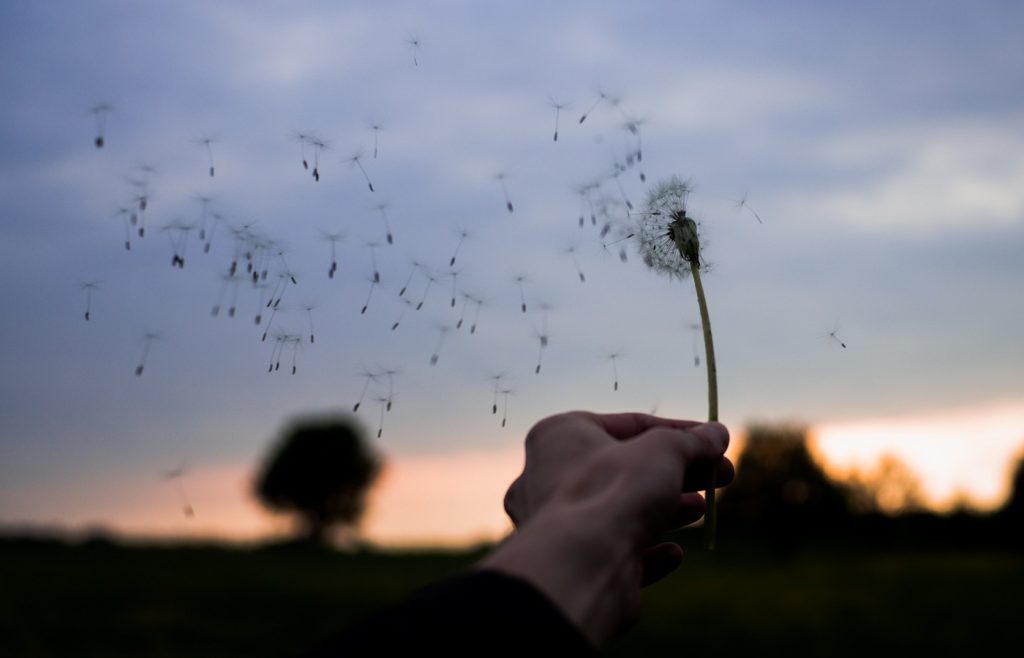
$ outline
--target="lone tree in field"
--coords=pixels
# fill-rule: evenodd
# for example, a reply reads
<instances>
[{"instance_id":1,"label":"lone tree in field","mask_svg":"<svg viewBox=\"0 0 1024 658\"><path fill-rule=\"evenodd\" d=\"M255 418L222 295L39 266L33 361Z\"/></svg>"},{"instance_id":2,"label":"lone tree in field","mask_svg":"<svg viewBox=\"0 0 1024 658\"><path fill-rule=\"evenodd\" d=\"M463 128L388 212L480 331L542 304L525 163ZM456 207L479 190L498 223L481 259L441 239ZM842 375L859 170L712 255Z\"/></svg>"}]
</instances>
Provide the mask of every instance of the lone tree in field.
<instances>
[{"instance_id":1,"label":"lone tree in field","mask_svg":"<svg viewBox=\"0 0 1024 658\"><path fill-rule=\"evenodd\" d=\"M289 426L268 455L255 482L255 496L272 511L292 512L298 516L303 533L311 542L324 543L329 529L334 526L346 529L356 529L364 511L366 494L380 471L381 461L366 443L362 429L353 419L342 417L300 419Z\"/></svg>"}]
</instances>

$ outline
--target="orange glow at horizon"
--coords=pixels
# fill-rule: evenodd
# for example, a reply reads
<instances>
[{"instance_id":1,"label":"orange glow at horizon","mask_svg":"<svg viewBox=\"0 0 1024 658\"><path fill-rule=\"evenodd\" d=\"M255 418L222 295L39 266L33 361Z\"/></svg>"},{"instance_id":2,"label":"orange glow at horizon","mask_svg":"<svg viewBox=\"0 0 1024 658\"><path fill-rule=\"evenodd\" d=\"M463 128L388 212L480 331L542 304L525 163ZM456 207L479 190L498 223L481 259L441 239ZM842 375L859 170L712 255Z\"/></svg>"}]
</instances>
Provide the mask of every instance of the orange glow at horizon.
<instances>
[{"instance_id":1,"label":"orange glow at horizon","mask_svg":"<svg viewBox=\"0 0 1024 658\"><path fill-rule=\"evenodd\" d=\"M831 476L842 479L856 473L867 474L875 470L882 456L889 455L901 460L920 481L927 507L939 511L947 511L964 502L983 510L998 508L1009 493L1011 470L1024 449L1024 404L1011 403L975 409L950 411L918 417L827 423L812 428L812 449Z\"/></svg>"}]
</instances>

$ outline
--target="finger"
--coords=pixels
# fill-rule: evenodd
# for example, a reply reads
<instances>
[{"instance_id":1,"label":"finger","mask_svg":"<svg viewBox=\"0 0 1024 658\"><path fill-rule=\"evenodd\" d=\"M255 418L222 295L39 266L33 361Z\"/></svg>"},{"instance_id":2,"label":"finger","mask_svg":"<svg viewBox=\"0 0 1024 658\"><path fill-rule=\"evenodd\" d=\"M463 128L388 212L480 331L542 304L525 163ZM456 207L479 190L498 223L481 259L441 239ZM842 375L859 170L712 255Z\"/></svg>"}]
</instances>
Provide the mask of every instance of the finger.
<instances>
[{"instance_id":1,"label":"finger","mask_svg":"<svg viewBox=\"0 0 1024 658\"><path fill-rule=\"evenodd\" d=\"M705 515L706 507L706 503L704 497L697 493L685 493L680 495L679 504L674 515L672 523L672 528L681 528L696 522Z\"/></svg>"},{"instance_id":2,"label":"finger","mask_svg":"<svg viewBox=\"0 0 1024 658\"><path fill-rule=\"evenodd\" d=\"M642 557L642 575L641 584L645 587L660 580L676 569L682 561L683 551L679 545L672 543L663 543L645 550Z\"/></svg>"},{"instance_id":3,"label":"finger","mask_svg":"<svg viewBox=\"0 0 1024 658\"><path fill-rule=\"evenodd\" d=\"M684 492L702 491L707 489L710 484L710 467L698 463L687 465L683 487ZM732 483L735 478L735 466L727 457L723 457L718 460L715 483L716 488L724 487Z\"/></svg>"},{"instance_id":4,"label":"finger","mask_svg":"<svg viewBox=\"0 0 1024 658\"><path fill-rule=\"evenodd\" d=\"M589 412L578 412L596 424L607 433L617 439L624 440L634 437L653 428L664 427L679 429L687 429L703 424L699 421L664 418L641 413L632 413L600 414Z\"/></svg>"},{"instance_id":5,"label":"finger","mask_svg":"<svg viewBox=\"0 0 1024 658\"><path fill-rule=\"evenodd\" d=\"M639 451L653 459L664 458L675 459L682 470L681 476L687 472L698 473L702 470L708 471L714 465L721 461L729 442L728 430L722 424L715 422L698 424L686 429L676 429L660 426L648 430L631 441L626 449Z\"/></svg>"},{"instance_id":6,"label":"finger","mask_svg":"<svg viewBox=\"0 0 1024 658\"><path fill-rule=\"evenodd\" d=\"M514 526L518 527L523 522L525 510L524 510L522 474L511 483L504 498L504 509L511 520Z\"/></svg>"}]
</instances>

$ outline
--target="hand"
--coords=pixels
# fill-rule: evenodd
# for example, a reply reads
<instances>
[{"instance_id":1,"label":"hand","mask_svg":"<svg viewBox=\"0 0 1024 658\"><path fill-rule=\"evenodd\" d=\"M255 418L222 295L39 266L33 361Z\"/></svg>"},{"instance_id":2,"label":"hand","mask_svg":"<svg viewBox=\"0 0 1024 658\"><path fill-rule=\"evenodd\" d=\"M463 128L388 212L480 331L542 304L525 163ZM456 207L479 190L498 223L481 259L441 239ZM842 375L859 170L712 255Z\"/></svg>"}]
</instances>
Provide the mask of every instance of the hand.
<instances>
[{"instance_id":1,"label":"hand","mask_svg":"<svg viewBox=\"0 0 1024 658\"><path fill-rule=\"evenodd\" d=\"M733 465L724 457L729 432L720 424L665 419L642 414L601 415L585 412L572 412L546 418L533 427L526 438L526 462L523 473L509 487L504 507L519 530L484 561L483 566L519 576L538 587L575 622L593 643L599 646L635 619L639 611L640 588L667 575L679 565L683 552L676 544L654 544L665 531L697 521L704 513L704 499L695 492L707 486L713 468L718 470L718 484L727 485L734 477Z\"/></svg>"}]
</instances>

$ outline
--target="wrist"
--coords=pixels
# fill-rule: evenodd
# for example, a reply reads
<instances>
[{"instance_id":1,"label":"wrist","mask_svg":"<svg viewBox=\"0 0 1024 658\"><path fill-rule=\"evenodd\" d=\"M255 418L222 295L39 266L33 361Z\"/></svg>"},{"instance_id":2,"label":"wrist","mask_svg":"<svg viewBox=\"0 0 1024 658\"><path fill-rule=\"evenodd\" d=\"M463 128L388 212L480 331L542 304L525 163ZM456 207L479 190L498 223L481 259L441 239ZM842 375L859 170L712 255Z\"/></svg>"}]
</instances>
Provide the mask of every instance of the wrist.
<instances>
[{"instance_id":1,"label":"wrist","mask_svg":"<svg viewBox=\"0 0 1024 658\"><path fill-rule=\"evenodd\" d=\"M522 579L536 588L557 608L596 646L600 647L630 621L637 611L640 579L639 562L634 558L632 542L626 537L607 531L615 526L601 521L604 510L572 509L557 507L539 513L506 540L480 564L480 568L493 570Z\"/></svg>"}]
</instances>

